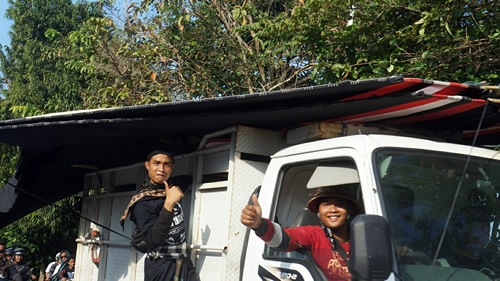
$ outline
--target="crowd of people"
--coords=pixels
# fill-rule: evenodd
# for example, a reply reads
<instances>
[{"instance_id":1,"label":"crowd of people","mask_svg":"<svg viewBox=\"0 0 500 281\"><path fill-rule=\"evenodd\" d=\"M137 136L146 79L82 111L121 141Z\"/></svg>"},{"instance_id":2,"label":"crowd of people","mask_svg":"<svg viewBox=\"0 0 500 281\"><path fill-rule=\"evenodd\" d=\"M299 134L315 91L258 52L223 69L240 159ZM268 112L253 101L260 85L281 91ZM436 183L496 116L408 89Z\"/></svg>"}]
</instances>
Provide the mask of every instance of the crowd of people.
<instances>
[{"instance_id":1,"label":"crowd of people","mask_svg":"<svg viewBox=\"0 0 500 281\"><path fill-rule=\"evenodd\" d=\"M75 259L67 250L64 250L58 253L57 253L53 262L49 263L45 270L45 280L56 281L69 281L74 279L74 275Z\"/></svg>"},{"instance_id":2,"label":"crowd of people","mask_svg":"<svg viewBox=\"0 0 500 281\"><path fill-rule=\"evenodd\" d=\"M67 281L74 280L74 274L75 258L71 256L67 250L63 250L55 255L55 260L49 264L45 270L43 277L38 279L37 276L38 272L27 265L24 259L26 255L26 251L22 248L18 247L18 248L7 247L5 242L0 240L0 281L23 281L34 280L57 281Z\"/></svg>"}]
</instances>

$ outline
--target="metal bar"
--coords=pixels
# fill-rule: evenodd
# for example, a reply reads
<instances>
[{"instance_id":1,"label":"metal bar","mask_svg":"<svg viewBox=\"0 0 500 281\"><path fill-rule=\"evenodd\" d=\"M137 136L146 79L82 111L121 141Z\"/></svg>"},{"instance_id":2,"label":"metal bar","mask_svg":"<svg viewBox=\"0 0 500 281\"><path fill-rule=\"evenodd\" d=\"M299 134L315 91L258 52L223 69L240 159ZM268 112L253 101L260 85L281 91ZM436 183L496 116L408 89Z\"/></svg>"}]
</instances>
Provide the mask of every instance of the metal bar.
<instances>
[{"instance_id":1,"label":"metal bar","mask_svg":"<svg viewBox=\"0 0 500 281\"><path fill-rule=\"evenodd\" d=\"M127 247L131 246L130 242L126 242L110 241L103 240L87 239L80 239L80 238L75 240L76 243L87 244L97 244L102 245L121 246Z\"/></svg>"},{"instance_id":2,"label":"metal bar","mask_svg":"<svg viewBox=\"0 0 500 281\"><path fill-rule=\"evenodd\" d=\"M80 238L75 240L76 243L87 244L96 244L103 245L118 246L122 246L127 247L131 246L130 242L126 242L110 241L105 240L85 239L80 239ZM185 246L189 249L199 250L214 251L227 252L227 246L217 246L199 245L192 244Z\"/></svg>"}]
</instances>

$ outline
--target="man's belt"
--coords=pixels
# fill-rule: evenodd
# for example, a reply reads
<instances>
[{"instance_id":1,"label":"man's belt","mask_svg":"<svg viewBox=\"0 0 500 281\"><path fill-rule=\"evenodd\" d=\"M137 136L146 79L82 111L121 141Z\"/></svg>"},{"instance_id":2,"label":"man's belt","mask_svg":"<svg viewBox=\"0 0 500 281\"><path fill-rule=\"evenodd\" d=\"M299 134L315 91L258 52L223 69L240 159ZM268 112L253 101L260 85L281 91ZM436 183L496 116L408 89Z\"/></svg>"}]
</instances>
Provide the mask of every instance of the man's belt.
<instances>
[{"instance_id":1,"label":"man's belt","mask_svg":"<svg viewBox=\"0 0 500 281\"><path fill-rule=\"evenodd\" d=\"M186 256L182 253L172 253L156 251L151 251L147 253L147 258L153 260L161 259L165 258L170 259L182 259Z\"/></svg>"},{"instance_id":2,"label":"man's belt","mask_svg":"<svg viewBox=\"0 0 500 281\"><path fill-rule=\"evenodd\" d=\"M181 243L183 244L172 246L162 246L157 248L153 251L149 251L147 254L147 258L155 260L156 259L162 258L181 259L188 256L187 253L187 244L185 243Z\"/></svg>"},{"instance_id":3,"label":"man's belt","mask_svg":"<svg viewBox=\"0 0 500 281\"><path fill-rule=\"evenodd\" d=\"M151 260L156 260L165 258L167 259L171 259L176 261L176 269L174 277L174 281L179 281L180 279L180 271L182 267L183 262L186 257L183 253L175 253L156 251L151 251L147 253L147 258Z\"/></svg>"}]
</instances>

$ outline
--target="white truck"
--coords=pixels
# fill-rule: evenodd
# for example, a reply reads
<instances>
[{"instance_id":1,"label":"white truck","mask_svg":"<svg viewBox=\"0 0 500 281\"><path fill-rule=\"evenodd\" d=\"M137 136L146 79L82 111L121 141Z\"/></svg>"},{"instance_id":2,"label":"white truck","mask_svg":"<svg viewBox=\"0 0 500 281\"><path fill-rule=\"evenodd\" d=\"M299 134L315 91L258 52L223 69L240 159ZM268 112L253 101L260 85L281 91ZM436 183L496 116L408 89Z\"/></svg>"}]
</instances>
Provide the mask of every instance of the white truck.
<instances>
[{"instance_id":1,"label":"white truck","mask_svg":"<svg viewBox=\"0 0 500 281\"><path fill-rule=\"evenodd\" d=\"M318 186L336 184L353 171L359 178L360 186L356 193L364 205L365 215L360 215L352 222L350 270L358 280L500 280L500 152L493 150L411 137L395 136L399 132L375 131L369 128L327 123L320 123L289 131L285 136L282 132L239 126L206 135L195 152L177 156L173 176L190 175L193 183L182 201L188 228L188 249L202 281L310 280L326 280L306 252L279 252L265 245L255 234L240 223L241 210L249 201L251 194L257 192L264 216L286 227L317 223L317 217L304 209L307 201ZM132 234L133 224L128 219L123 232L118 220L135 190L143 181L145 174L142 162L131 166L115 168L88 174L86 180L79 235L75 275L77 280L143 280L143 261L145 256L134 249L127 238Z\"/></svg>"}]
</instances>

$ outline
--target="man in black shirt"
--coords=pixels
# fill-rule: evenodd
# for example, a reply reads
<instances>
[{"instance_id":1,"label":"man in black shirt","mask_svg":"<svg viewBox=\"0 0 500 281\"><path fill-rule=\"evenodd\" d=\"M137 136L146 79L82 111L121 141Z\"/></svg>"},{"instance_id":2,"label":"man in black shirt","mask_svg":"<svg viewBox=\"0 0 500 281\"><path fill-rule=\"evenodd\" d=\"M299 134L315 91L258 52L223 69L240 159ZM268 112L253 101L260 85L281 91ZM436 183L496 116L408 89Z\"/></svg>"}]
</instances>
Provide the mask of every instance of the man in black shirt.
<instances>
[{"instance_id":1,"label":"man in black shirt","mask_svg":"<svg viewBox=\"0 0 500 281\"><path fill-rule=\"evenodd\" d=\"M186 236L183 212L179 202L184 195L180 187L172 184L169 180L174 164L173 155L167 151L155 150L148 155L145 165L148 172L148 176L140 191L135 194L128 206L121 219L122 225L130 210L130 220L134 222L136 226L132 236L133 240L132 244L139 251L148 254L145 263L145 281L169 281L178 278L186 281L188 272L193 271L192 263L186 258L185 247Z\"/></svg>"}]
</instances>

